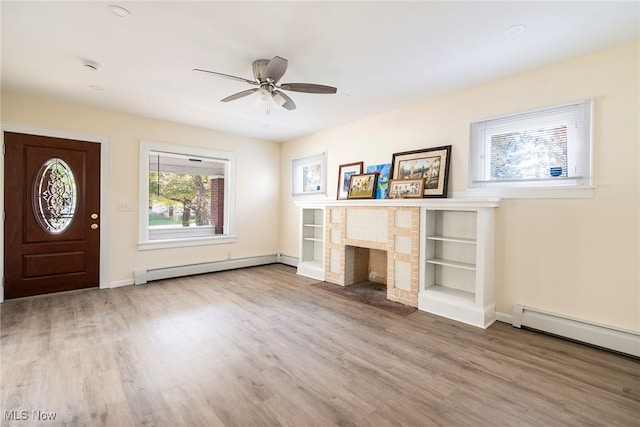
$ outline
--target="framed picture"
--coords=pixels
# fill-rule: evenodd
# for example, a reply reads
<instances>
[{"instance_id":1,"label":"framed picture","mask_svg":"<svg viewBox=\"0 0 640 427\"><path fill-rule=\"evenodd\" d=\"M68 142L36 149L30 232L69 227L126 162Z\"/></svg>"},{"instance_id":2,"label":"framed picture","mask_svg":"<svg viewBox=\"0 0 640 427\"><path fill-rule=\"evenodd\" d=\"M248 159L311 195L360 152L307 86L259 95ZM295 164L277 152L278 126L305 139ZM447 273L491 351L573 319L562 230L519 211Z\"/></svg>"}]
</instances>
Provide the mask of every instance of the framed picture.
<instances>
[{"instance_id":1,"label":"framed picture","mask_svg":"<svg viewBox=\"0 0 640 427\"><path fill-rule=\"evenodd\" d=\"M377 181L375 199L384 199L388 198L388 180L389 182L391 163L385 163L387 164L369 165L366 169L366 173L376 173L378 176Z\"/></svg>"},{"instance_id":2,"label":"framed picture","mask_svg":"<svg viewBox=\"0 0 640 427\"><path fill-rule=\"evenodd\" d=\"M428 198L443 198L447 197L448 178L451 150L452 145L433 148L395 153L393 154L391 168L391 178L395 180L417 179L424 178L424 184L423 197Z\"/></svg>"},{"instance_id":3,"label":"framed picture","mask_svg":"<svg viewBox=\"0 0 640 427\"><path fill-rule=\"evenodd\" d=\"M366 174L355 174L351 176L349 184L348 199L370 199L374 197L375 193L377 178L377 174L373 173Z\"/></svg>"},{"instance_id":4,"label":"framed picture","mask_svg":"<svg viewBox=\"0 0 640 427\"><path fill-rule=\"evenodd\" d=\"M363 174L363 162L355 162L353 163L343 164L339 166L338 178L337 197L338 200L348 198L349 186L350 179L352 175L359 174Z\"/></svg>"},{"instance_id":5,"label":"framed picture","mask_svg":"<svg viewBox=\"0 0 640 427\"><path fill-rule=\"evenodd\" d=\"M424 190L424 186L425 178L418 178L414 179L389 180L389 198L394 199L417 198L423 198Z\"/></svg>"},{"instance_id":6,"label":"framed picture","mask_svg":"<svg viewBox=\"0 0 640 427\"><path fill-rule=\"evenodd\" d=\"M325 164L325 153L292 160L292 195L326 194L325 185L326 181Z\"/></svg>"}]
</instances>

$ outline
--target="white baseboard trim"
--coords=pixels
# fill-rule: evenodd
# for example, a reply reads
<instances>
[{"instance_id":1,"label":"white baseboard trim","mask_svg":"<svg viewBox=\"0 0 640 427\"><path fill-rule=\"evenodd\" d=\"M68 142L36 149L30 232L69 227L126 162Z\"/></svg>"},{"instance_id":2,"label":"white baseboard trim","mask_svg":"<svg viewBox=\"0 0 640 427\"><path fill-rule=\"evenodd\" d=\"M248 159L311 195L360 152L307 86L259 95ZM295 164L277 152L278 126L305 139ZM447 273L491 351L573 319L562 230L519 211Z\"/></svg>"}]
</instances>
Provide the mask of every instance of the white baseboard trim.
<instances>
[{"instance_id":1,"label":"white baseboard trim","mask_svg":"<svg viewBox=\"0 0 640 427\"><path fill-rule=\"evenodd\" d=\"M111 282L106 286L101 288L102 289L110 289L115 288L132 285L134 284L134 280L132 279L126 279L128 280L123 280Z\"/></svg>"},{"instance_id":2,"label":"white baseboard trim","mask_svg":"<svg viewBox=\"0 0 640 427\"><path fill-rule=\"evenodd\" d=\"M507 314L498 312L495 312L495 320L501 322L511 324L513 324L513 317L511 314Z\"/></svg>"},{"instance_id":3,"label":"white baseboard trim","mask_svg":"<svg viewBox=\"0 0 640 427\"><path fill-rule=\"evenodd\" d=\"M287 255L282 254L278 254L278 260L277 262L294 267L297 267L299 262L298 258Z\"/></svg>"},{"instance_id":4,"label":"white baseboard trim","mask_svg":"<svg viewBox=\"0 0 640 427\"><path fill-rule=\"evenodd\" d=\"M269 255L236 259L197 264L150 269L136 269L134 272L134 284L137 285L145 284L151 281L214 272L277 263L278 261L278 255Z\"/></svg>"},{"instance_id":5,"label":"white baseboard trim","mask_svg":"<svg viewBox=\"0 0 640 427\"><path fill-rule=\"evenodd\" d=\"M640 334L632 331L628 331L564 316L520 305L514 305L513 327L524 327L544 332L607 349L637 357L640 357Z\"/></svg>"}]
</instances>

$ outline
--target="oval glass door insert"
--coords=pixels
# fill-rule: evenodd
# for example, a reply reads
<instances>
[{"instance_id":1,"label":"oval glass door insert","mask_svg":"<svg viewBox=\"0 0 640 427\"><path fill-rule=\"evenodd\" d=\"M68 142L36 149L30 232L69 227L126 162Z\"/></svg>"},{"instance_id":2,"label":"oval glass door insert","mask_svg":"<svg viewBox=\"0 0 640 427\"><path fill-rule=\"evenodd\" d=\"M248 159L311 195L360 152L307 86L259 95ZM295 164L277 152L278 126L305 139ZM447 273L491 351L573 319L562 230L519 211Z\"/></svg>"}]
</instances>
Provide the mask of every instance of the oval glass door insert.
<instances>
[{"instance_id":1,"label":"oval glass door insert","mask_svg":"<svg viewBox=\"0 0 640 427\"><path fill-rule=\"evenodd\" d=\"M34 181L33 202L34 214L40 226L46 231L53 234L61 233L70 225L75 215L77 198L77 190L75 178L71 168L60 158L51 158L42 165Z\"/></svg>"}]
</instances>

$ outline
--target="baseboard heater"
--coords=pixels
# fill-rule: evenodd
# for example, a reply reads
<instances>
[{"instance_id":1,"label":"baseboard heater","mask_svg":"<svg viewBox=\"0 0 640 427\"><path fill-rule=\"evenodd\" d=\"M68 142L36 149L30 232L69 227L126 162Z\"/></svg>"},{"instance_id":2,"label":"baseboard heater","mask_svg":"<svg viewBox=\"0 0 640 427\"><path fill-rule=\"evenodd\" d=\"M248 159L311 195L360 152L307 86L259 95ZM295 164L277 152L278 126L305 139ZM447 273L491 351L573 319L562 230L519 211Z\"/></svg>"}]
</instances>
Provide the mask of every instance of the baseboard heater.
<instances>
[{"instance_id":1,"label":"baseboard heater","mask_svg":"<svg viewBox=\"0 0 640 427\"><path fill-rule=\"evenodd\" d=\"M278 262L287 265L294 267L297 267L299 262L298 258L282 254L278 254Z\"/></svg>"},{"instance_id":2,"label":"baseboard heater","mask_svg":"<svg viewBox=\"0 0 640 427\"><path fill-rule=\"evenodd\" d=\"M629 331L622 330L567 317L520 305L514 305L513 326L518 328L523 327L547 333L603 348L633 356L640 357L640 334Z\"/></svg>"},{"instance_id":3,"label":"baseboard heater","mask_svg":"<svg viewBox=\"0 0 640 427\"><path fill-rule=\"evenodd\" d=\"M207 273L269 264L280 263L280 254L269 255L254 257L242 258L205 263L150 269L138 269L134 271L134 284L137 285L145 284L151 281Z\"/></svg>"}]
</instances>

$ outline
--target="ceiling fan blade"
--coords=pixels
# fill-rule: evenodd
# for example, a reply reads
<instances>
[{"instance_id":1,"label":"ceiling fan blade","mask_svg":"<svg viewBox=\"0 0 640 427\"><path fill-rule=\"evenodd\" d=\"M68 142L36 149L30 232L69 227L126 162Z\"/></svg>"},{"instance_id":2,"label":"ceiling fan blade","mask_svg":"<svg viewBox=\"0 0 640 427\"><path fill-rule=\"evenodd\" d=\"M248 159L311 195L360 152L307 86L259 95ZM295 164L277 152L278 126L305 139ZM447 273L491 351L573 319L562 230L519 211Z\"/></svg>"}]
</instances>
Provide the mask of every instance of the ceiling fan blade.
<instances>
[{"instance_id":1,"label":"ceiling fan blade","mask_svg":"<svg viewBox=\"0 0 640 427\"><path fill-rule=\"evenodd\" d=\"M266 73L265 77L272 80L275 84L279 81L285 73L287 69L288 62L286 59L276 56L270 60L267 66Z\"/></svg>"},{"instance_id":2,"label":"ceiling fan blade","mask_svg":"<svg viewBox=\"0 0 640 427\"><path fill-rule=\"evenodd\" d=\"M252 88L254 89L250 89L243 91L237 93L229 96L221 100L221 102L227 102L239 99L240 98L247 96L260 90L259 88Z\"/></svg>"},{"instance_id":3,"label":"ceiling fan blade","mask_svg":"<svg viewBox=\"0 0 640 427\"><path fill-rule=\"evenodd\" d=\"M291 91L308 93L321 94L334 94L337 92L337 88L329 86L307 83L284 83L279 86L280 89Z\"/></svg>"},{"instance_id":4,"label":"ceiling fan blade","mask_svg":"<svg viewBox=\"0 0 640 427\"><path fill-rule=\"evenodd\" d=\"M286 109L288 110L292 110L296 109L296 106L294 102L289 96L282 92L275 89L272 93L272 97L281 96L284 101L281 106ZM277 104L277 101L273 101L276 102Z\"/></svg>"},{"instance_id":5,"label":"ceiling fan blade","mask_svg":"<svg viewBox=\"0 0 640 427\"><path fill-rule=\"evenodd\" d=\"M240 77L235 76L217 72L201 69L193 69L193 71L203 72L206 73L213 74L218 76L235 80L240 81L254 85L258 85L258 82Z\"/></svg>"}]
</instances>

